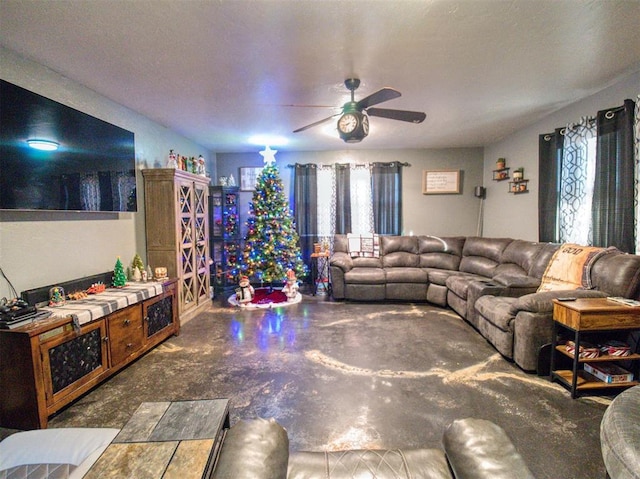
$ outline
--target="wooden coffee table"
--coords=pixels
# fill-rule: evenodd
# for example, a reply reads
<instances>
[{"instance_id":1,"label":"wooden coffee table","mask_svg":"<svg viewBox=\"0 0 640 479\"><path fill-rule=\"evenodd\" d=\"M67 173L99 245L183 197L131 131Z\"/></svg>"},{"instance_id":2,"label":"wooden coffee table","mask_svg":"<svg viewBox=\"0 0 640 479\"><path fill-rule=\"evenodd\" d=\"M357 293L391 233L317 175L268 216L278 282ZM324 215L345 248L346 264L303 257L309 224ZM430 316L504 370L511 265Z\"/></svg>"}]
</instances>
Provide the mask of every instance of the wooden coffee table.
<instances>
[{"instance_id":1,"label":"wooden coffee table","mask_svg":"<svg viewBox=\"0 0 640 479\"><path fill-rule=\"evenodd\" d=\"M203 400L167 402L148 402L142 403L124 427L84 477L99 479L110 478L163 479L208 479L213 472L226 431L229 427L228 399Z\"/></svg>"}]
</instances>

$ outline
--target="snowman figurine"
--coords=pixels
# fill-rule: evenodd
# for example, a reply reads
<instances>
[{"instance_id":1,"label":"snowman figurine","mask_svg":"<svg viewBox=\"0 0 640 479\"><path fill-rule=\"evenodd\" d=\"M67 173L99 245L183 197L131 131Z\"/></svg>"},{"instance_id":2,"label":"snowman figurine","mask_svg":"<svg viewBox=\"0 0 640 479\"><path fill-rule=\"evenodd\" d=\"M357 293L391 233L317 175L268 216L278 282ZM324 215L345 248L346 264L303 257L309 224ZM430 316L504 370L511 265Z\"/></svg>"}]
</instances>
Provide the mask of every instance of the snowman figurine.
<instances>
[{"instance_id":1,"label":"snowman figurine","mask_svg":"<svg viewBox=\"0 0 640 479\"><path fill-rule=\"evenodd\" d=\"M287 272L287 276L286 283L282 290L282 291L286 296L288 302L293 302L296 298L299 288L296 277L295 273L291 268Z\"/></svg>"},{"instance_id":2,"label":"snowman figurine","mask_svg":"<svg viewBox=\"0 0 640 479\"><path fill-rule=\"evenodd\" d=\"M236 290L236 299L238 304L242 306L247 304L251 302L255 291L251 285L248 276L241 276L239 282L239 286Z\"/></svg>"}]
</instances>

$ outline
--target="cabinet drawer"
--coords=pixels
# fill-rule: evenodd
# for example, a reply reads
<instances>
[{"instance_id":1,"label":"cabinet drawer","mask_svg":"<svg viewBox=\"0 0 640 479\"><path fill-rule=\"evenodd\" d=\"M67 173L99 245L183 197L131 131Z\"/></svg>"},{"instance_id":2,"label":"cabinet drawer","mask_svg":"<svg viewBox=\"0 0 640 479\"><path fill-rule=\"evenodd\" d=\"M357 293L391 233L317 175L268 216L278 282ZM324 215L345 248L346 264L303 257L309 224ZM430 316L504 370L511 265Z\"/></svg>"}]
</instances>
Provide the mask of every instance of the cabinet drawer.
<instances>
[{"instance_id":1,"label":"cabinet drawer","mask_svg":"<svg viewBox=\"0 0 640 479\"><path fill-rule=\"evenodd\" d=\"M137 352L142 348L144 341L143 331L142 312L140 305L134 305L120 311L115 312L108 317L108 334L110 347L111 367L115 366L125 361L128 357Z\"/></svg>"}]
</instances>

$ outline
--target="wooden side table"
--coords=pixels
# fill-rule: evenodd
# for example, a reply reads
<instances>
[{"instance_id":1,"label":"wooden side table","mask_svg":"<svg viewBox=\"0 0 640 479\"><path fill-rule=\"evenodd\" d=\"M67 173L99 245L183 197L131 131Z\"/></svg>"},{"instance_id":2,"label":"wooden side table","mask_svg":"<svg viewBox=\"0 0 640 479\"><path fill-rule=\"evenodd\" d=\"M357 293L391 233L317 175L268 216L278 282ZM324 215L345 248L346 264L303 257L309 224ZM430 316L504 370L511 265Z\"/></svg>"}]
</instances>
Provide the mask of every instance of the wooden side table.
<instances>
[{"instance_id":1,"label":"wooden side table","mask_svg":"<svg viewBox=\"0 0 640 479\"><path fill-rule=\"evenodd\" d=\"M639 370L640 354L635 353L624 357L602 355L596 358L579 358L580 345L584 336L589 334L630 330L640 330L640 306L628 306L603 298L580 298L572 301L565 301L553 300L553 333L551 363L551 381L557 381L571 391L572 398L576 398L580 393L615 388L626 388L639 384L638 377ZM608 383L597 379L584 371L583 366L587 363L610 363L617 361L631 361L635 364L633 381L625 382ZM560 329L565 329L574 333L575 354L568 353L565 345L558 345L558 334ZM562 354L572 359L572 370L556 370L555 366L558 354Z\"/></svg>"},{"instance_id":2,"label":"wooden side table","mask_svg":"<svg viewBox=\"0 0 640 479\"><path fill-rule=\"evenodd\" d=\"M331 295L330 271L329 266L329 254L328 250L323 252L315 253L311 253L311 270L312 278L313 296L317 295L319 285L323 285L327 294Z\"/></svg>"},{"instance_id":3,"label":"wooden side table","mask_svg":"<svg viewBox=\"0 0 640 479\"><path fill-rule=\"evenodd\" d=\"M228 403L227 399L167 402L148 402L142 403L124 427L84 477L90 479L118 478L129 477L155 479L208 479L214 470L226 430L230 427Z\"/></svg>"}]
</instances>

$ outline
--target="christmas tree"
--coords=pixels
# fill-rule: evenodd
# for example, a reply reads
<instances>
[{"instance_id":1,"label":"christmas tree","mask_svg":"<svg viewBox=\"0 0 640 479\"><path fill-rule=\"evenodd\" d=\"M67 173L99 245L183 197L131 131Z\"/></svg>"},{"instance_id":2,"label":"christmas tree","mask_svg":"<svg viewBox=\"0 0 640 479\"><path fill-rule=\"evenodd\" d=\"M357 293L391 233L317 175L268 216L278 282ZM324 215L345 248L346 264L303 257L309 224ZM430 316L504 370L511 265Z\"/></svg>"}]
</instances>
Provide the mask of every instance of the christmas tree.
<instances>
[{"instance_id":1,"label":"christmas tree","mask_svg":"<svg viewBox=\"0 0 640 479\"><path fill-rule=\"evenodd\" d=\"M268 283L285 280L287 270L293 269L299 277L306 275L306 267L302 261L299 244L299 237L295 227L295 223L283 190L283 186L274 157L276 150L271 150L268 146L260 153L264 158L265 166L256 181L256 186L250 206L243 258L243 270L246 275L259 281Z\"/></svg>"},{"instance_id":2,"label":"christmas tree","mask_svg":"<svg viewBox=\"0 0 640 479\"><path fill-rule=\"evenodd\" d=\"M114 268L113 285L115 287L121 287L125 286L126 282L126 276L123 265L119 257L118 257Z\"/></svg>"}]
</instances>

